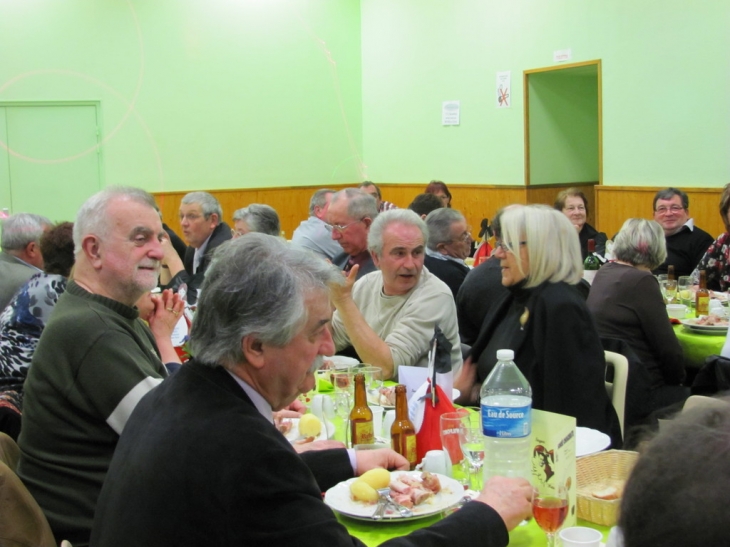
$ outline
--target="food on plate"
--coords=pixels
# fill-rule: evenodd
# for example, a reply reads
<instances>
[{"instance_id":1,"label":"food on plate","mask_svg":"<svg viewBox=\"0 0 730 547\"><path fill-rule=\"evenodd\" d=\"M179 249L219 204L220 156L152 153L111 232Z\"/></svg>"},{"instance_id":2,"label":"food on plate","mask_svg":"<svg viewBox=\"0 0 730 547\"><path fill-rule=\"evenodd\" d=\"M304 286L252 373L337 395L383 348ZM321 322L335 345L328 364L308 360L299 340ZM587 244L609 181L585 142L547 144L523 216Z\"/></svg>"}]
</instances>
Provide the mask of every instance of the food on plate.
<instances>
[{"instance_id":1,"label":"food on plate","mask_svg":"<svg viewBox=\"0 0 730 547\"><path fill-rule=\"evenodd\" d=\"M277 428L281 433L285 435L290 432L293 426L293 421L290 419L275 419L275 424Z\"/></svg>"},{"instance_id":2,"label":"food on plate","mask_svg":"<svg viewBox=\"0 0 730 547\"><path fill-rule=\"evenodd\" d=\"M694 323L695 325L716 326L727 326L730 324L728 320L717 315L713 314L708 315L699 317Z\"/></svg>"},{"instance_id":3,"label":"food on plate","mask_svg":"<svg viewBox=\"0 0 730 547\"><path fill-rule=\"evenodd\" d=\"M376 468L368 471L361 475L359 479L365 482L375 489L381 489L387 487L390 483L390 473L388 470L381 468Z\"/></svg>"},{"instance_id":4,"label":"food on plate","mask_svg":"<svg viewBox=\"0 0 730 547\"><path fill-rule=\"evenodd\" d=\"M369 503L373 503L377 502L379 496L377 490L361 478L359 478L350 484L350 490L353 500L357 501L361 501Z\"/></svg>"},{"instance_id":5,"label":"food on plate","mask_svg":"<svg viewBox=\"0 0 730 547\"><path fill-rule=\"evenodd\" d=\"M298 427L300 435L307 437L316 437L320 435L322 428L322 423L314 414L304 414L299 421Z\"/></svg>"},{"instance_id":6,"label":"food on plate","mask_svg":"<svg viewBox=\"0 0 730 547\"><path fill-rule=\"evenodd\" d=\"M613 486L609 486L605 488L592 491L591 494L594 497L605 500L612 500L619 499L621 493L617 487Z\"/></svg>"},{"instance_id":7,"label":"food on plate","mask_svg":"<svg viewBox=\"0 0 730 547\"><path fill-rule=\"evenodd\" d=\"M395 406L395 386L392 387L382 387L380 390L379 400L378 403L383 406Z\"/></svg>"},{"instance_id":8,"label":"food on plate","mask_svg":"<svg viewBox=\"0 0 730 547\"><path fill-rule=\"evenodd\" d=\"M431 473L423 471L420 479L412 475L402 474L392 479L390 484L391 492L391 496L395 502L406 507L411 508L427 501L440 491L441 487L440 482L437 476Z\"/></svg>"}]
</instances>

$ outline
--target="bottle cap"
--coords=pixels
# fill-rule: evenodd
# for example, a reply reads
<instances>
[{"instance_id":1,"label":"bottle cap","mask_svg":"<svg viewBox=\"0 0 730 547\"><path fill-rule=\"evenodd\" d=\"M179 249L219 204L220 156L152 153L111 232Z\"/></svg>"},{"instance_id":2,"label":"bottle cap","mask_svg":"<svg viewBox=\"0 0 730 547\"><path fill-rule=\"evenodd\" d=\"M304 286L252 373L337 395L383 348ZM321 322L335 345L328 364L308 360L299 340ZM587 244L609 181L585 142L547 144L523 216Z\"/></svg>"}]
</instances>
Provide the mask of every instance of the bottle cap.
<instances>
[{"instance_id":1,"label":"bottle cap","mask_svg":"<svg viewBox=\"0 0 730 547\"><path fill-rule=\"evenodd\" d=\"M514 359L514 351L510 349L501 349L497 351L497 360L504 361L510 361Z\"/></svg>"}]
</instances>

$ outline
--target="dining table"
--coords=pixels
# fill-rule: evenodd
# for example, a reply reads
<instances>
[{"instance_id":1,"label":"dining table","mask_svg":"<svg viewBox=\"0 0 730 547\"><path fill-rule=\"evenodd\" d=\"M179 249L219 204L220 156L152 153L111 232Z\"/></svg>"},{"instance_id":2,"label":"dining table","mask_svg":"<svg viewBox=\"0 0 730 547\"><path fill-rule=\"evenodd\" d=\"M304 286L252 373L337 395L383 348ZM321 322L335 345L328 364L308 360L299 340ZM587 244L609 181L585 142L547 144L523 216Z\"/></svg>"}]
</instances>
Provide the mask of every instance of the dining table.
<instances>
[{"instance_id":1,"label":"dining table","mask_svg":"<svg viewBox=\"0 0 730 547\"><path fill-rule=\"evenodd\" d=\"M377 521L366 519L359 519L344 515L335 511L338 521L343 524L351 535L357 538L369 547L374 547L389 539L403 536L421 528L428 526L444 518L456 509L451 509L441 513L420 518L399 520L394 519ZM533 518L517 526L510 534L510 547L541 547L547 545L546 535ZM603 536L603 542L607 540L610 528L587 521L578 518L576 525L588 527L598 530ZM346 423L340 418L336 416L333 420L335 427L334 438L338 440L345 440ZM319 380L317 393L333 396L332 387L329 382ZM456 478L461 472L460 463L453 466L453 474ZM396 385L396 382L385 382L389 386Z\"/></svg>"},{"instance_id":2,"label":"dining table","mask_svg":"<svg viewBox=\"0 0 730 547\"><path fill-rule=\"evenodd\" d=\"M718 331L701 333L687 329L683 324L677 324L673 326L675 334L683 350L685 356L686 366L693 369L699 369L704 365L706 358L712 355L720 355L722 349L726 339L726 332Z\"/></svg>"}]
</instances>

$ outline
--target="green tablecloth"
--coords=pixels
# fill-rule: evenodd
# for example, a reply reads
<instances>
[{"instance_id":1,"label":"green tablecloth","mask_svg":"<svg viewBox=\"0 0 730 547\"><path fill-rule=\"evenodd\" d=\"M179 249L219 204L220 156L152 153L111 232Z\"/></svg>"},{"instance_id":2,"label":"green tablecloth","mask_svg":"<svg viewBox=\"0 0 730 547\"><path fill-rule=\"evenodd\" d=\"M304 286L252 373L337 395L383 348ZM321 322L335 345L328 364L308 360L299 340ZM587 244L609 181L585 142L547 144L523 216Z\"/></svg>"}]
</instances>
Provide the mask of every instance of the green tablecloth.
<instances>
[{"instance_id":1,"label":"green tablecloth","mask_svg":"<svg viewBox=\"0 0 730 547\"><path fill-rule=\"evenodd\" d=\"M678 340L682 348L687 362L687 366L694 368L701 368L704 364L706 357L713 355L719 355L725 342L726 337L725 333L715 334L699 334L692 332L680 325L674 325L674 330Z\"/></svg>"}]
</instances>

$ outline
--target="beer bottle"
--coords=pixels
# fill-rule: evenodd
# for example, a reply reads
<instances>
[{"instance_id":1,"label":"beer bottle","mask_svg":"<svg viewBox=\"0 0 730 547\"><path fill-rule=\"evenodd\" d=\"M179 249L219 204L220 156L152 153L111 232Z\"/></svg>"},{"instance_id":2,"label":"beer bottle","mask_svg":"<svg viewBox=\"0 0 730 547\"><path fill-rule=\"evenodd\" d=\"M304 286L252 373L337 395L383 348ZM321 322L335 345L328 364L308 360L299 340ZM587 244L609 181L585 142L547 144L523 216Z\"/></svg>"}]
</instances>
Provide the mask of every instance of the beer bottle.
<instances>
[{"instance_id":1,"label":"beer bottle","mask_svg":"<svg viewBox=\"0 0 730 547\"><path fill-rule=\"evenodd\" d=\"M667 274L667 279L670 280L674 280L675 278L675 274L674 265L668 265Z\"/></svg>"},{"instance_id":2,"label":"beer bottle","mask_svg":"<svg viewBox=\"0 0 730 547\"><path fill-rule=\"evenodd\" d=\"M699 287L696 293L695 302L696 316L707 315L709 314L709 307L710 297L706 282L706 271L701 269L700 274Z\"/></svg>"},{"instance_id":3,"label":"beer bottle","mask_svg":"<svg viewBox=\"0 0 730 547\"><path fill-rule=\"evenodd\" d=\"M372 444L374 440L373 415L367 403L365 383L365 375L362 373L357 373L354 378L355 383L354 388L354 405L349 416L352 446L360 444Z\"/></svg>"},{"instance_id":4,"label":"beer bottle","mask_svg":"<svg viewBox=\"0 0 730 547\"><path fill-rule=\"evenodd\" d=\"M402 385L397 385L395 389L396 396L395 405L396 416L391 428L391 440L392 448L407 459L410 465L410 469L413 470L417 462L416 435L415 429L409 418L406 391L406 386Z\"/></svg>"}]
</instances>

